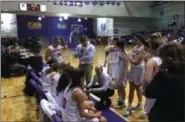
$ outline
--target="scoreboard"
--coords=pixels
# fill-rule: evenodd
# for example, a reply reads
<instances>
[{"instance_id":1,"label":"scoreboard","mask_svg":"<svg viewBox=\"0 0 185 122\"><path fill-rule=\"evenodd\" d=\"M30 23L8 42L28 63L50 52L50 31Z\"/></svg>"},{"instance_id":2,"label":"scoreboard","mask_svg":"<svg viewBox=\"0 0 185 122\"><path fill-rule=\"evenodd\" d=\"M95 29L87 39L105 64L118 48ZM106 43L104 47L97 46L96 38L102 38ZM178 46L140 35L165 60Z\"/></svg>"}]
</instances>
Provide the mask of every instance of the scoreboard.
<instances>
[{"instance_id":1,"label":"scoreboard","mask_svg":"<svg viewBox=\"0 0 185 122\"><path fill-rule=\"evenodd\" d=\"M40 11L40 5L38 4L27 4L27 10L30 11Z\"/></svg>"},{"instance_id":2,"label":"scoreboard","mask_svg":"<svg viewBox=\"0 0 185 122\"><path fill-rule=\"evenodd\" d=\"M46 5L36 4L32 4L20 3L20 10L23 11L31 11L42 12L46 12Z\"/></svg>"}]
</instances>

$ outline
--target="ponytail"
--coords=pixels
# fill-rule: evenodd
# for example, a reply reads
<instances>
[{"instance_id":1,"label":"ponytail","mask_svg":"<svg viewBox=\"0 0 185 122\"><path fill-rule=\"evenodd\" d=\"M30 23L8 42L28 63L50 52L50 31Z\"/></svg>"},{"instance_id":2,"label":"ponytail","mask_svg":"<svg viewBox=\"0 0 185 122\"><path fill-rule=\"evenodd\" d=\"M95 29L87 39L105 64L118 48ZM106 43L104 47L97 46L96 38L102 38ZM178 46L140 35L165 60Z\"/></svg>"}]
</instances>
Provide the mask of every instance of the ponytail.
<instances>
[{"instance_id":1,"label":"ponytail","mask_svg":"<svg viewBox=\"0 0 185 122\"><path fill-rule=\"evenodd\" d=\"M65 69L64 70L59 79L59 82L56 91L57 89L57 93L58 93L65 90L65 89L71 82L71 80L70 75L69 75L74 68L71 66L70 66Z\"/></svg>"},{"instance_id":2,"label":"ponytail","mask_svg":"<svg viewBox=\"0 0 185 122\"><path fill-rule=\"evenodd\" d=\"M124 54L126 54L125 49L125 45L124 41L120 40L117 41L117 45L120 49L121 47L121 51L122 50Z\"/></svg>"}]
</instances>

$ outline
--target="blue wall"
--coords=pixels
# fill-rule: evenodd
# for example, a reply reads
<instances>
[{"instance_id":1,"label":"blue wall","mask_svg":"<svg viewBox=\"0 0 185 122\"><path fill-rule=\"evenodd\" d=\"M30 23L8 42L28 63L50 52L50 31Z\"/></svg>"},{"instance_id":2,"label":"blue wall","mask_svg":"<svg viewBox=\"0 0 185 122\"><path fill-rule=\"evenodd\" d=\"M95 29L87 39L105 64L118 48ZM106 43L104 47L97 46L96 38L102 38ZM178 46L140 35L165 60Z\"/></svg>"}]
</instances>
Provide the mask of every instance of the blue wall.
<instances>
[{"instance_id":1,"label":"blue wall","mask_svg":"<svg viewBox=\"0 0 185 122\"><path fill-rule=\"evenodd\" d=\"M61 22L59 21L59 17L45 17L40 21L38 21L38 16L37 16L18 15L17 16L18 34L20 40L22 40L26 39L31 36L42 37L43 37L51 44L55 36L62 36L67 44L69 44L69 40L70 33L71 33L73 29L77 27L78 28L80 29L80 33L78 33L78 36L81 35L93 36L93 19L91 18L86 19L88 20L80 19L83 21L79 22L76 20L79 18L68 18L68 20L64 20ZM32 29L28 28L28 22L41 22L42 26L41 29ZM58 28L58 24L61 23L64 25L66 25L66 28ZM72 45L74 46L78 43L72 44L69 45ZM78 42L78 39L77 40Z\"/></svg>"}]
</instances>

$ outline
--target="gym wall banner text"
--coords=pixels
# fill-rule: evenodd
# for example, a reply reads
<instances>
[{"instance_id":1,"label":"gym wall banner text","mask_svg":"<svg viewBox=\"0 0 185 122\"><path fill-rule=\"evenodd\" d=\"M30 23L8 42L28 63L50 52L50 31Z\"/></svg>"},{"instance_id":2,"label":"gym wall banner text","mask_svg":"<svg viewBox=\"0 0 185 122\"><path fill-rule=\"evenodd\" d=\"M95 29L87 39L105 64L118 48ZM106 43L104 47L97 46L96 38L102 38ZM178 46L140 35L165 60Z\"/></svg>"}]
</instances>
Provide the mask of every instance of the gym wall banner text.
<instances>
[{"instance_id":1,"label":"gym wall banner text","mask_svg":"<svg viewBox=\"0 0 185 122\"><path fill-rule=\"evenodd\" d=\"M77 22L78 18L68 18L67 20L59 21L59 17L45 17L41 19L43 20L38 20L38 16L37 16L18 15L17 16L17 22L18 32L18 36L20 40L25 40L29 37L36 37L45 38L48 42L50 45L53 41L55 36L61 36L64 38L66 45L67 43L69 47L74 48L78 43L79 45L79 39L81 35L85 35L89 37L92 37L93 35L93 19L91 18L85 19L81 19L81 22Z\"/></svg>"}]
</instances>

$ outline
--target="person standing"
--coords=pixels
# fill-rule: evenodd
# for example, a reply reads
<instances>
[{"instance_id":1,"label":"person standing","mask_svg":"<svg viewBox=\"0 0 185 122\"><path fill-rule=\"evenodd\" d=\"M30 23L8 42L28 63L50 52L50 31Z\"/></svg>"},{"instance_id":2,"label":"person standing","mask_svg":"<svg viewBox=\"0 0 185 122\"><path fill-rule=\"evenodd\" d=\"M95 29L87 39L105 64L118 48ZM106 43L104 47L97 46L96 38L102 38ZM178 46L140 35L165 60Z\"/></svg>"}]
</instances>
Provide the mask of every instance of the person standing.
<instances>
[{"instance_id":1,"label":"person standing","mask_svg":"<svg viewBox=\"0 0 185 122\"><path fill-rule=\"evenodd\" d=\"M172 42L167 43L169 44L165 44L159 47L158 51L158 55L162 60L163 61L159 71L154 77L146 88L144 95L148 98L152 99L156 99L155 103L148 114L148 118L150 122L183 122L184 120L184 95L185 97L184 90L184 84L185 64L185 51L184 47L180 44Z\"/></svg>"},{"instance_id":2,"label":"person standing","mask_svg":"<svg viewBox=\"0 0 185 122\"><path fill-rule=\"evenodd\" d=\"M150 82L153 78L158 72L161 64L162 64L162 60L161 59L157 54L157 50L164 42L163 38L161 38L161 37L156 34L158 33L156 33L152 34L149 38L149 51L151 55L151 58L147 60L145 68L144 79L142 83L142 89L140 90L145 91L146 88L149 83L150 85ZM150 99L146 98L145 101L144 109L144 113L142 114L141 114L140 118L142 119L147 117L147 115L154 104L156 100L154 99Z\"/></svg>"},{"instance_id":3,"label":"person standing","mask_svg":"<svg viewBox=\"0 0 185 122\"><path fill-rule=\"evenodd\" d=\"M93 66L93 58L95 54L95 49L94 45L93 45L88 41L86 40L88 39L84 36L83 35L80 39L81 44L80 44L76 47L76 51L74 55L75 58L79 58L79 63L80 61L79 68L79 69L83 70L85 72L86 80L86 84L90 84L89 83L91 79Z\"/></svg>"},{"instance_id":4,"label":"person standing","mask_svg":"<svg viewBox=\"0 0 185 122\"><path fill-rule=\"evenodd\" d=\"M55 37L53 44L54 45L50 45L47 50L45 55L45 59L48 64L51 64L55 62L60 63L64 62L63 61L62 54L61 55L62 50L67 48L66 44L65 46L61 46L61 38L57 37Z\"/></svg>"},{"instance_id":5,"label":"person standing","mask_svg":"<svg viewBox=\"0 0 185 122\"><path fill-rule=\"evenodd\" d=\"M118 94L118 99L117 104L119 105L114 108L120 109L126 107L125 103L126 93L126 88L128 77L128 66L129 64L127 59L125 55L122 54L125 52L125 45L124 41L120 41L120 39L117 43L118 49L119 49L118 58L118 67L117 71L118 75L116 81L117 90Z\"/></svg>"},{"instance_id":6,"label":"person standing","mask_svg":"<svg viewBox=\"0 0 185 122\"><path fill-rule=\"evenodd\" d=\"M115 38L111 37L110 38L108 41L108 44L105 49L105 56L104 67L106 67L107 63L107 57L109 54L108 48L111 48L109 47L114 45L113 40Z\"/></svg>"},{"instance_id":7,"label":"person standing","mask_svg":"<svg viewBox=\"0 0 185 122\"><path fill-rule=\"evenodd\" d=\"M106 57L106 59L108 63L107 69L107 73L114 79L112 80L116 80L116 79L118 76L117 70L119 69L118 66L119 66L118 63L118 57L119 49L117 45L117 43L119 39L118 38L114 38L110 40L112 41L107 45L105 49L104 49L106 53L108 53L108 55Z\"/></svg>"},{"instance_id":8,"label":"person standing","mask_svg":"<svg viewBox=\"0 0 185 122\"><path fill-rule=\"evenodd\" d=\"M145 67L145 63L144 59L146 54L145 47L143 42L145 42L144 38L140 35L135 35L134 38L135 44L136 44L132 50L131 54L129 54L129 55L125 53L126 56L128 61L131 63L131 68L129 74L128 72L129 88L129 97L127 110L125 111L124 116L127 117L131 115L132 114L132 110L141 110L143 109L142 104L142 95L140 89L141 84L142 86L142 82L144 77ZM134 95L135 89L137 93L138 103L136 106L137 107L132 107L132 106Z\"/></svg>"}]
</instances>

